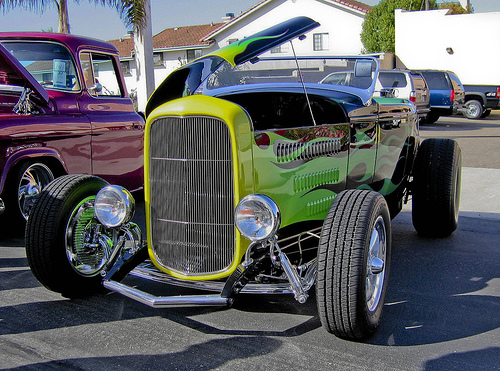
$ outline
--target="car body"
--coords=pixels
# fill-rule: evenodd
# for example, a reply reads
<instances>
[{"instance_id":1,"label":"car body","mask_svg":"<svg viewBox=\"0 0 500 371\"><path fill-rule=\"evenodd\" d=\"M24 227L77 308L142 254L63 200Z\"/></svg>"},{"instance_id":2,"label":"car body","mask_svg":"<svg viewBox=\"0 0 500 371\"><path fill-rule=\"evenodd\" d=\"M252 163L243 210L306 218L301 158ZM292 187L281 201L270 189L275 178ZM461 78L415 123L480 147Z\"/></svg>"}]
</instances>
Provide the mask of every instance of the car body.
<instances>
[{"instance_id":1,"label":"car body","mask_svg":"<svg viewBox=\"0 0 500 371\"><path fill-rule=\"evenodd\" d=\"M91 176L68 176L54 180L41 194L27 223L26 242L27 259L37 279L50 289L70 297L92 293L104 287L154 307L197 306L227 306L240 294L292 294L299 303L304 303L315 285L319 317L327 330L343 338L360 339L372 334L379 325L387 286L391 252L391 216L397 215L410 192L413 198L415 227L422 236L447 236L456 228L460 190L460 150L455 141L434 139L420 142L415 104L403 99L372 96L380 64L371 56L332 58L266 58L260 55L278 45L299 38L320 24L306 17L297 17L279 24L187 64L169 75L148 100L145 139L145 179L146 241L131 217L135 208L132 196L125 189ZM121 281L129 274L145 279L217 292L210 295L170 295L154 296ZM350 86L320 83L329 73L351 70ZM55 197L63 202L55 205L51 202ZM432 188L428 182L440 184Z\"/></svg>"},{"instance_id":2,"label":"car body","mask_svg":"<svg viewBox=\"0 0 500 371\"><path fill-rule=\"evenodd\" d=\"M430 91L430 112L427 119L427 123L432 123L438 120L440 116L447 116L458 113L463 113L466 108L465 105L465 90L458 76L453 71L435 70L420 70L419 72L424 76Z\"/></svg>"},{"instance_id":3,"label":"car body","mask_svg":"<svg viewBox=\"0 0 500 371\"><path fill-rule=\"evenodd\" d=\"M382 96L406 99L412 102L416 105L418 117L425 120L430 110L430 93L425 78L419 72L402 69L395 69L393 70L383 70L379 72L377 83L375 90L375 96Z\"/></svg>"},{"instance_id":4,"label":"car body","mask_svg":"<svg viewBox=\"0 0 500 371\"><path fill-rule=\"evenodd\" d=\"M55 177L66 174L94 174L133 190L143 187L143 142L144 120L134 109L133 103L127 95L116 48L106 42L77 36L47 33L20 33L0 33L0 212L7 211L16 221L19 215L26 219L36 196L47 183Z\"/></svg>"}]
</instances>

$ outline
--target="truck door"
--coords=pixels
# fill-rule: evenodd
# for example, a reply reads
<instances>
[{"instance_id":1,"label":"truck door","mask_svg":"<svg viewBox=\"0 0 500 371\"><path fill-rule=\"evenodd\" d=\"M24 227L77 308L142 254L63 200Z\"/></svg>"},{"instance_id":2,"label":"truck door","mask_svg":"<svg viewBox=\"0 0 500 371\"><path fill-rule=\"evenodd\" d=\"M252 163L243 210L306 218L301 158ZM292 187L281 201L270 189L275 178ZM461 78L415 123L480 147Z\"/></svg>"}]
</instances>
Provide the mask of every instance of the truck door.
<instances>
[{"instance_id":1,"label":"truck door","mask_svg":"<svg viewBox=\"0 0 500 371\"><path fill-rule=\"evenodd\" d=\"M131 190L137 189L143 185L143 144L144 122L135 111L131 100L126 96L118 65L113 55L93 52L80 52L80 60L85 82L86 94L82 95L79 102L81 111L90 119L92 134L91 146L92 156L92 173L105 179L109 182L121 185Z\"/></svg>"}]
</instances>

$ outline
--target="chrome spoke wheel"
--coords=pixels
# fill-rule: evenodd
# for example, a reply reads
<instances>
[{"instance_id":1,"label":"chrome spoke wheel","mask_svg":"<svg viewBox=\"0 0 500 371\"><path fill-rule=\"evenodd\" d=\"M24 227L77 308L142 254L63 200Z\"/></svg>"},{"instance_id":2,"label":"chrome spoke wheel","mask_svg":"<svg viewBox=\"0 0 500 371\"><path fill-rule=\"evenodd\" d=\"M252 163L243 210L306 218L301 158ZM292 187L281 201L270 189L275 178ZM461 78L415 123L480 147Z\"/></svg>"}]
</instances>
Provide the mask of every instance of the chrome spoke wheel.
<instances>
[{"instance_id":1,"label":"chrome spoke wheel","mask_svg":"<svg viewBox=\"0 0 500 371\"><path fill-rule=\"evenodd\" d=\"M380 303L382 295L386 272L385 266L386 260L386 249L387 243L386 228L384 220L382 216L379 216L376 221L372 230L368 254L366 270L366 300L367 308L370 313L376 311Z\"/></svg>"},{"instance_id":2,"label":"chrome spoke wheel","mask_svg":"<svg viewBox=\"0 0 500 371\"><path fill-rule=\"evenodd\" d=\"M54 176L49 167L41 163L34 163L27 168L21 176L18 186L17 199L20 212L24 219L27 220L36 199L44 187L54 179Z\"/></svg>"},{"instance_id":3,"label":"chrome spoke wheel","mask_svg":"<svg viewBox=\"0 0 500 371\"><path fill-rule=\"evenodd\" d=\"M97 221L94 216L94 203L95 195L85 199L78 204L73 211L66 228L66 254L70 264L76 272L83 276L94 276L98 274L107 262L111 253L112 246L112 242L106 235L102 233L102 227Z\"/></svg>"}]
</instances>

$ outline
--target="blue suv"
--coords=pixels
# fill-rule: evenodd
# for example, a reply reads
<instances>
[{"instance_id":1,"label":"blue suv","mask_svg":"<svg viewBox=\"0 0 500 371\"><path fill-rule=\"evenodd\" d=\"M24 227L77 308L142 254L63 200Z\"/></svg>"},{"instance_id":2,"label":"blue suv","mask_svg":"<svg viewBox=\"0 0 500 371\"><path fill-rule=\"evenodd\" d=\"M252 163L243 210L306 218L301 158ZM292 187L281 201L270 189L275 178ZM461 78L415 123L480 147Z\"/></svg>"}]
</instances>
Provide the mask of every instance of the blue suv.
<instances>
[{"instance_id":1,"label":"blue suv","mask_svg":"<svg viewBox=\"0 0 500 371\"><path fill-rule=\"evenodd\" d=\"M454 72L438 70L421 70L420 72L426 80L430 93L430 110L426 120L427 123L433 123L437 121L440 116L448 116L457 113L463 113L465 110L465 90L459 78Z\"/></svg>"}]
</instances>

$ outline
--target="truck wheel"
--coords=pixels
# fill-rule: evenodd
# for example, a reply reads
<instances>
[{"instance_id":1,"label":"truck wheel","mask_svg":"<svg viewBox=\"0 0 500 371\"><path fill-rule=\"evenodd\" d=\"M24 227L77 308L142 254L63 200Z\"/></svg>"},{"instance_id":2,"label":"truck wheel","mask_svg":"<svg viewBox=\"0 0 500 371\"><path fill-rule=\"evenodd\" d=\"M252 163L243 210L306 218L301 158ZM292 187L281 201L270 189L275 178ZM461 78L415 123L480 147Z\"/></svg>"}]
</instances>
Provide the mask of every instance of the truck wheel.
<instances>
[{"instance_id":1,"label":"truck wheel","mask_svg":"<svg viewBox=\"0 0 500 371\"><path fill-rule=\"evenodd\" d=\"M440 115L434 112L429 112L426 117L424 121L426 123L431 124L436 122L440 117Z\"/></svg>"},{"instance_id":2,"label":"truck wheel","mask_svg":"<svg viewBox=\"0 0 500 371\"><path fill-rule=\"evenodd\" d=\"M479 117L481 118L485 118L489 116L491 112L491 109L488 109L484 111L483 114Z\"/></svg>"},{"instance_id":3,"label":"truck wheel","mask_svg":"<svg viewBox=\"0 0 500 371\"><path fill-rule=\"evenodd\" d=\"M44 187L54 179L53 173L49 167L42 162L24 161L14 170L13 174L8 181L6 192L6 196L4 200L6 203L6 212L9 213L9 224L13 226L24 226L36 199Z\"/></svg>"},{"instance_id":4,"label":"truck wheel","mask_svg":"<svg viewBox=\"0 0 500 371\"><path fill-rule=\"evenodd\" d=\"M47 186L38 197L26 226L26 251L29 265L36 279L50 290L60 293L68 297L77 297L94 293L102 289L100 271L109 256L109 252L105 242L99 235L94 234L97 223L94 217L93 202L98 191L108 183L102 179L94 176L82 175L69 175L58 178Z\"/></svg>"},{"instance_id":5,"label":"truck wheel","mask_svg":"<svg viewBox=\"0 0 500 371\"><path fill-rule=\"evenodd\" d=\"M413 170L412 195L412 218L414 226L419 235L427 237L447 237L457 228L461 188L461 150L455 140L430 138L423 141L418 150Z\"/></svg>"},{"instance_id":6,"label":"truck wheel","mask_svg":"<svg viewBox=\"0 0 500 371\"><path fill-rule=\"evenodd\" d=\"M363 339L375 332L380 322L387 288L391 253L391 226L388 208L383 196L373 191L348 190L340 193L334 200L323 225L318 251L318 273L316 285L316 292L319 317L324 328L339 337L354 340Z\"/></svg>"},{"instance_id":7,"label":"truck wheel","mask_svg":"<svg viewBox=\"0 0 500 371\"><path fill-rule=\"evenodd\" d=\"M465 117L469 119L476 119L480 118L483 113L483 109L482 105L479 101L475 100L471 100L467 102L466 103L466 109L464 112Z\"/></svg>"}]
</instances>

